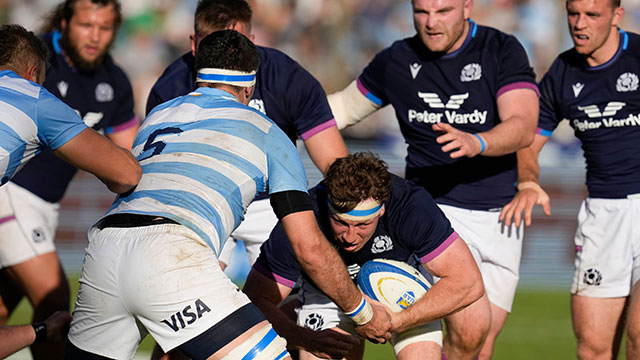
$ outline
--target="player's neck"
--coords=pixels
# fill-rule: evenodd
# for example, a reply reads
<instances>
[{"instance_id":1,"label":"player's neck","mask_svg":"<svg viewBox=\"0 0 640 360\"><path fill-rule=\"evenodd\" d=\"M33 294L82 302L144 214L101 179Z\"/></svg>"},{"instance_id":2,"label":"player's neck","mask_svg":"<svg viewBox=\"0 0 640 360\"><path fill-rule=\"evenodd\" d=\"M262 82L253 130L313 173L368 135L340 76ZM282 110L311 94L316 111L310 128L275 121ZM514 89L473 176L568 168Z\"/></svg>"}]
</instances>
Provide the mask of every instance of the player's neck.
<instances>
[{"instance_id":1,"label":"player's neck","mask_svg":"<svg viewBox=\"0 0 640 360\"><path fill-rule=\"evenodd\" d=\"M620 45L620 33L617 28L613 28L604 44L593 52L585 57L585 60L590 67L594 67L602 65L606 63L614 57Z\"/></svg>"},{"instance_id":2,"label":"player's neck","mask_svg":"<svg viewBox=\"0 0 640 360\"><path fill-rule=\"evenodd\" d=\"M465 20L462 34L460 36L453 45L446 53L447 54L453 53L461 48L467 38L468 34L470 30L470 22L469 20Z\"/></svg>"}]
</instances>

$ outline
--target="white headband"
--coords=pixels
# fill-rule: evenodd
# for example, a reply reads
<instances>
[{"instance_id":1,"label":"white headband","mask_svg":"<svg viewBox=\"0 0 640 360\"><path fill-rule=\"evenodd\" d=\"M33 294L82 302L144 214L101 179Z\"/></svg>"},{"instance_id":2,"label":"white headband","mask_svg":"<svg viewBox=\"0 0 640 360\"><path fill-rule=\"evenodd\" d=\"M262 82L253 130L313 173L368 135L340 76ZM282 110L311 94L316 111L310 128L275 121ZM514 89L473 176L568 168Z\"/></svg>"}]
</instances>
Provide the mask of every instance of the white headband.
<instances>
[{"instance_id":1,"label":"white headband","mask_svg":"<svg viewBox=\"0 0 640 360\"><path fill-rule=\"evenodd\" d=\"M371 198L362 201L352 210L345 213L340 212L335 209L331 201L327 197L328 206L331 212L337 216L344 219L358 221L365 221L373 218L381 212L382 208L382 204Z\"/></svg>"},{"instance_id":2,"label":"white headband","mask_svg":"<svg viewBox=\"0 0 640 360\"><path fill-rule=\"evenodd\" d=\"M250 87L254 85L256 81L256 70L249 73L235 70L231 70L214 68L203 68L198 70L196 82L221 83L241 87Z\"/></svg>"}]
</instances>

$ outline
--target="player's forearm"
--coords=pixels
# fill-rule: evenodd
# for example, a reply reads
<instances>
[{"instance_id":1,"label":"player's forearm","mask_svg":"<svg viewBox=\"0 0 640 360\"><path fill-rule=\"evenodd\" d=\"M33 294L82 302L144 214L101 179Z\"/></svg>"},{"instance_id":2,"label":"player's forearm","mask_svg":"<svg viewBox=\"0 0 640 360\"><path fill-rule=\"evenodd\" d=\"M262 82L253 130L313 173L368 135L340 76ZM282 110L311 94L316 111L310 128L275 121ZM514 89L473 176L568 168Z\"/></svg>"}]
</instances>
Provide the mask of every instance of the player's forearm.
<instances>
[{"instance_id":1,"label":"player's forearm","mask_svg":"<svg viewBox=\"0 0 640 360\"><path fill-rule=\"evenodd\" d=\"M18 326L8 326L0 327L0 358L4 358L27 346L31 345L35 340L36 336L32 325L22 325Z\"/></svg>"},{"instance_id":2,"label":"player's forearm","mask_svg":"<svg viewBox=\"0 0 640 360\"><path fill-rule=\"evenodd\" d=\"M527 119L518 118L518 115L504 121L497 125L492 129L486 132L477 133L483 138L486 148L481 154L487 156L500 156L515 152L530 145L533 140L535 132L535 123Z\"/></svg>"},{"instance_id":3,"label":"player's forearm","mask_svg":"<svg viewBox=\"0 0 640 360\"><path fill-rule=\"evenodd\" d=\"M338 158L340 158L348 156L348 150L336 126L332 126L316 134L304 141L306 147L310 157L318 169L324 174L325 174L330 165Z\"/></svg>"},{"instance_id":4,"label":"player's forearm","mask_svg":"<svg viewBox=\"0 0 640 360\"><path fill-rule=\"evenodd\" d=\"M443 318L455 312L460 310L478 300L484 293L484 289L481 278L477 279L459 280L448 278L441 278L425 295L412 306L396 314L392 318L392 331L397 332L401 332L429 322Z\"/></svg>"}]
</instances>

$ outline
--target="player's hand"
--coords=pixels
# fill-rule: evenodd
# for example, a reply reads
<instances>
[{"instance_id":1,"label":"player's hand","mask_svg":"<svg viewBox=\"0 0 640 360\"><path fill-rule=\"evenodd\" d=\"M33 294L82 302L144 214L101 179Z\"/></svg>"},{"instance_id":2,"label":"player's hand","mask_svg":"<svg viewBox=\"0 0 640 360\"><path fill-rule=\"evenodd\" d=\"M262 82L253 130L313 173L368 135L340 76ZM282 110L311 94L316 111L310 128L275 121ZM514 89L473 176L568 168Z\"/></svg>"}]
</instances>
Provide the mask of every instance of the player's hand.
<instances>
[{"instance_id":1,"label":"player's hand","mask_svg":"<svg viewBox=\"0 0 640 360\"><path fill-rule=\"evenodd\" d=\"M55 313L48 317L45 321L47 332L47 341L56 342L66 337L69 328L68 326L72 319L71 315L66 311L56 311Z\"/></svg>"},{"instance_id":2,"label":"player's hand","mask_svg":"<svg viewBox=\"0 0 640 360\"><path fill-rule=\"evenodd\" d=\"M510 226L513 218L513 221L518 228L521 223L523 212L524 214L524 220L525 226L529 226L531 223L533 206L538 205L542 205L543 213L547 216L551 216L551 210L550 199L547 193L535 182L535 186L521 186L532 183L534 182L526 182L528 183L518 184L519 190L518 192L512 201L503 207L500 214L499 221L504 222L505 226Z\"/></svg>"},{"instance_id":3,"label":"player's hand","mask_svg":"<svg viewBox=\"0 0 640 360\"><path fill-rule=\"evenodd\" d=\"M440 144L446 144L440 149L444 152L450 152L450 158L459 158L464 156L472 158L481 152L482 146L479 139L470 133L459 130L448 124L444 123L437 123L432 125L432 129L437 132L441 132L445 133L436 138L436 142Z\"/></svg>"},{"instance_id":4,"label":"player's hand","mask_svg":"<svg viewBox=\"0 0 640 360\"><path fill-rule=\"evenodd\" d=\"M327 329L320 331L311 331L304 336L304 343L299 347L313 354L317 357L325 359L343 359L354 346L358 345L362 342L358 337L348 334L341 333L332 329Z\"/></svg>"},{"instance_id":5,"label":"player's hand","mask_svg":"<svg viewBox=\"0 0 640 360\"><path fill-rule=\"evenodd\" d=\"M373 301L365 295L366 299L372 307L374 315L370 321L364 325L355 327L356 332L363 337L375 343L385 343L391 336L390 328L391 326L390 317L386 310L385 306Z\"/></svg>"}]
</instances>

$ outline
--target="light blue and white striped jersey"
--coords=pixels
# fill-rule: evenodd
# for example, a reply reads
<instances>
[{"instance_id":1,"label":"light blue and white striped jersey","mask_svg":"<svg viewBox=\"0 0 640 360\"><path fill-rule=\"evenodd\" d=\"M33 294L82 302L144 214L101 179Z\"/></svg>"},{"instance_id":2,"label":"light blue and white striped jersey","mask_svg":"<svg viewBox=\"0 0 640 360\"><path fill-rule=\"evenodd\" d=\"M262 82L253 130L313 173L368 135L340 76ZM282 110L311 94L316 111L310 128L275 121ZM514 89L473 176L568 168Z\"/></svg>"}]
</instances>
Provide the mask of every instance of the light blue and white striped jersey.
<instances>
[{"instance_id":1,"label":"light blue and white striped jersey","mask_svg":"<svg viewBox=\"0 0 640 360\"><path fill-rule=\"evenodd\" d=\"M187 95L173 99L154 108L139 128L132 151L139 161L144 173L133 193L118 197L107 214L130 213L162 216L173 220L193 230L217 255L231 232L240 224L244 217L244 211L258 193L266 192L270 194L289 190L306 191L307 185L304 169L296 149L287 136L269 119L259 112L238 102L234 96L222 90L203 87Z\"/></svg>"},{"instance_id":2,"label":"light blue and white striped jersey","mask_svg":"<svg viewBox=\"0 0 640 360\"><path fill-rule=\"evenodd\" d=\"M5 183L29 160L39 153L42 145L54 150L63 145L87 128L83 121L76 112L41 86L25 79L10 70L1 70L0 76L0 185Z\"/></svg>"}]
</instances>

